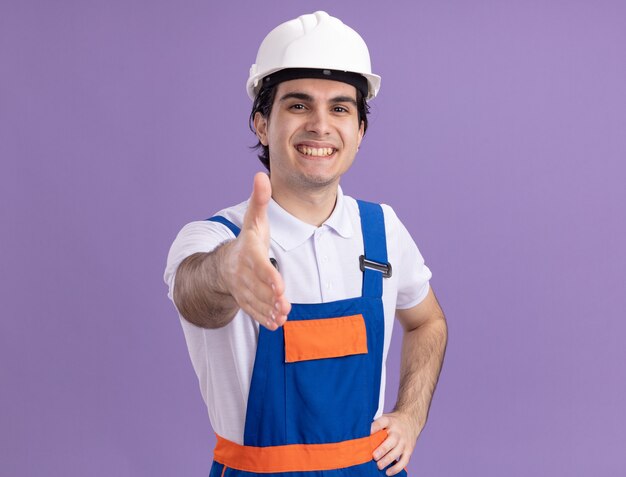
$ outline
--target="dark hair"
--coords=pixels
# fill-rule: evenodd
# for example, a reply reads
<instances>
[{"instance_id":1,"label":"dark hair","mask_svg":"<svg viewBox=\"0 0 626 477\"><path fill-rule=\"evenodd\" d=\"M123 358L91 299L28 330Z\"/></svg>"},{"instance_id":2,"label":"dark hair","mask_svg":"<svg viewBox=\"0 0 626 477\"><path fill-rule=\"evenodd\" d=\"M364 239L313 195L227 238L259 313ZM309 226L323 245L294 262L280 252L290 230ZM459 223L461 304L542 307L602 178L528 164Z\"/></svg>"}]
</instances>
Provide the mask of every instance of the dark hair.
<instances>
[{"instance_id":1,"label":"dark hair","mask_svg":"<svg viewBox=\"0 0 626 477\"><path fill-rule=\"evenodd\" d=\"M278 84L261 88L254 101L249 119L249 127L252 132L256 133L254 126L254 118L257 111L265 118L269 118L274 101ZM357 111L359 124L363 121L364 133L367 131L368 123L368 116L370 108L365 97L360 90L356 89L357 99ZM261 153L257 155L259 159L269 172L270 168L270 162L269 147L264 145L259 140L256 145L251 147L253 149L261 149Z\"/></svg>"}]
</instances>

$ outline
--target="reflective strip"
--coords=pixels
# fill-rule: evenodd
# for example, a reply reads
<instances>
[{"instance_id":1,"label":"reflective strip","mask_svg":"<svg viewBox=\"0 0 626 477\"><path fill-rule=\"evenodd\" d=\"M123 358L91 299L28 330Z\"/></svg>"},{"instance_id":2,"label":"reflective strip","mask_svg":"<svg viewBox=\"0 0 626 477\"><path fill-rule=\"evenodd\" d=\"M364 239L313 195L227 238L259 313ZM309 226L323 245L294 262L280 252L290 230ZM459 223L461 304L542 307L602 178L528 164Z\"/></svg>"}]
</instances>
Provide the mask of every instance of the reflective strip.
<instances>
[{"instance_id":1,"label":"reflective strip","mask_svg":"<svg viewBox=\"0 0 626 477\"><path fill-rule=\"evenodd\" d=\"M288 363L307 360L345 356L357 354L367 354L367 338L364 317L360 314L346 317L307 320L287 321L283 326L284 330L285 350L285 361Z\"/></svg>"},{"instance_id":2,"label":"reflective strip","mask_svg":"<svg viewBox=\"0 0 626 477\"><path fill-rule=\"evenodd\" d=\"M338 469L362 464L373 459L373 451L387 438L387 431L383 429L373 434L363 438L334 443L322 444L296 444L262 447L244 446L225 439L217 434L217 442L214 452L214 460L230 468L251 472L265 473L328 470Z\"/></svg>"}]
</instances>

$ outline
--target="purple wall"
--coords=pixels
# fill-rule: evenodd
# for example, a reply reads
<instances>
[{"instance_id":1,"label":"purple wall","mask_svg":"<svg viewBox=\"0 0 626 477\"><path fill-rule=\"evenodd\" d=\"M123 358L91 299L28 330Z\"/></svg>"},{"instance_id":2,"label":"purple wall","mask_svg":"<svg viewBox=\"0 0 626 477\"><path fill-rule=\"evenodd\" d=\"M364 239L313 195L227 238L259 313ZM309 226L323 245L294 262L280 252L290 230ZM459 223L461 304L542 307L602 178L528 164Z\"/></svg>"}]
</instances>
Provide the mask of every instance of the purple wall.
<instances>
[{"instance_id":1,"label":"purple wall","mask_svg":"<svg viewBox=\"0 0 626 477\"><path fill-rule=\"evenodd\" d=\"M375 71L383 76L381 95L373 102L372 122L356 163L342 183L350 195L391 203L413 234L435 276L432 282L449 321L450 337L445 365L428 423L409 466L410 476L626 476L626 392L625 299L626 111L626 7L619 1L464 1L365 3L356 0L303 2L183 2L165 1L14 1L0 4L0 106L2 315L0 326L0 474L10 476L208 476L213 436L175 312L167 297L162 274L169 245L182 225L247 197L259 163L247 147L255 143L246 123L250 105L243 86L262 37L279 22L323 8L358 30L369 44ZM397 348L392 353L387 408L393 407L398 371Z\"/></svg>"}]
</instances>

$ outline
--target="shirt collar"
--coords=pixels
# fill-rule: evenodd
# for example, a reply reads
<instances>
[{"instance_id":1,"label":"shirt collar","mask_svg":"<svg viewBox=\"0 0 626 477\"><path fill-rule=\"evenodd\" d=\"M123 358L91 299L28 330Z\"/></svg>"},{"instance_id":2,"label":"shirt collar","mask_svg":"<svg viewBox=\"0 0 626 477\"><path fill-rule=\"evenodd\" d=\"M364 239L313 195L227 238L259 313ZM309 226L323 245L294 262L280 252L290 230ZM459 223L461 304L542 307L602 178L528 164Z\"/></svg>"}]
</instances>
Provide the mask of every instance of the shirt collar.
<instances>
[{"instance_id":1,"label":"shirt collar","mask_svg":"<svg viewBox=\"0 0 626 477\"><path fill-rule=\"evenodd\" d=\"M271 230L271 239L288 252L302 244L312 236L318 228L315 226L304 222L290 214L271 198L268 208L268 214ZM332 213L328 219L319 228L328 227L343 238L350 238L353 234L353 226L345 202L344 196L341 187L338 186L336 203Z\"/></svg>"}]
</instances>

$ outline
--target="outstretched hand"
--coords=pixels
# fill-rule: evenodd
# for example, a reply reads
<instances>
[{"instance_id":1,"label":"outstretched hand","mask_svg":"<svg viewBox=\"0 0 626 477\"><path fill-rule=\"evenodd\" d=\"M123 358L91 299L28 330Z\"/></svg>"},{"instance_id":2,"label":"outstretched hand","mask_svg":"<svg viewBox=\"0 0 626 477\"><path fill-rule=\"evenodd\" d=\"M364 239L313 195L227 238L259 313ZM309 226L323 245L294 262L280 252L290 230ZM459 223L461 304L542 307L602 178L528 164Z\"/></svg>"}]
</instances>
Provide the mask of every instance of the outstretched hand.
<instances>
[{"instance_id":1,"label":"outstretched hand","mask_svg":"<svg viewBox=\"0 0 626 477\"><path fill-rule=\"evenodd\" d=\"M271 183L266 173L257 173L254 178L253 190L239 236L233 243L224 275L228 290L242 310L265 327L273 331L284 324L291 307L284 294L285 288L282 277L269 260L270 231L267 209L271 196Z\"/></svg>"}]
</instances>

